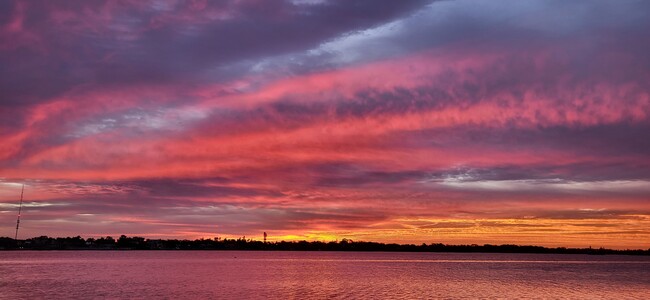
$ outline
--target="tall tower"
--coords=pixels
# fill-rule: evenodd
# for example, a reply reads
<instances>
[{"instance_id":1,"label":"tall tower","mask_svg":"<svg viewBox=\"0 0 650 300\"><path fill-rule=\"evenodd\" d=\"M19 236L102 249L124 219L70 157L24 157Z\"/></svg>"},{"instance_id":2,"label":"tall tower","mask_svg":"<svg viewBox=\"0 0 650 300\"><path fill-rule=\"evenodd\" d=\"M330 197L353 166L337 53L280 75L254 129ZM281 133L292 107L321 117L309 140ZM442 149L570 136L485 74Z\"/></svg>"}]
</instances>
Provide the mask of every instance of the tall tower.
<instances>
[{"instance_id":1,"label":"tall tower","mask_svg":"<svg viewBox=\"0 0 650 300\"><path fill-rule=\"evenodd\" d=\"M15 236L14 240L17 241L18 232L19 228L21 212L23 199L24 189L24 183L22 186L20 200L19 209L17 217L17 222L16 227Z\"/></svg>"},{"instance_id":2,"label":"tall tower","mask_svg":"<svg viewBox=\"0 0 650 300\"><path fill-rule=\"evenodd\" d=\"M263 234L264 239L264 243L267 243L267 234L265 231Z\"/></svg>"}]
</instances>

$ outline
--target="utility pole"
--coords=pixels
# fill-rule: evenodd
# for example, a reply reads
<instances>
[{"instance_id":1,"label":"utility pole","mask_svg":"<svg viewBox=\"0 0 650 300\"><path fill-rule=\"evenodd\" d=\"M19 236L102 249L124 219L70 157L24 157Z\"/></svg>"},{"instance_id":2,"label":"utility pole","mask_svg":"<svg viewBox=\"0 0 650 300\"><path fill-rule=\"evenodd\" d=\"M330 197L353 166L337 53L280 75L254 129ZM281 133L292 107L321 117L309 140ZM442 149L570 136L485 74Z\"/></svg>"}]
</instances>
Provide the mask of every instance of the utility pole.
<instances>
[{"instance_id":1,"label":"utility pole","mask_svg":"<svg viewBox=\"0 0 650 300\"><path fill-rule=\"evenodd\" d=\"M17 241L18 232L19 228L21 212L23 199L24 189L24 183L22 186L20 200L19 209L17 217L17 222L16 227L15 236L14 240Z\"/></svg>"}]
</instances>

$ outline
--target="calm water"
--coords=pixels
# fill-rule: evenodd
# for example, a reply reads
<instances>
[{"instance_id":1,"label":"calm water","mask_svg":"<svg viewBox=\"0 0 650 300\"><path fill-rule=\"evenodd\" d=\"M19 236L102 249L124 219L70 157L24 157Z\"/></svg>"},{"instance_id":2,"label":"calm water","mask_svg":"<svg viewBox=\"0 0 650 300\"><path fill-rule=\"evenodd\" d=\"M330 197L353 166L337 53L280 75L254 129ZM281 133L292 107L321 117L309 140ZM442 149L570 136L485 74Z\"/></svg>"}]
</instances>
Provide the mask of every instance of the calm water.
<instances>
[{"instance_id":1,"label":"calm water","mask_svg":"<svg viewBox=\"0 0 650 300\"><path fill-rule=\"evenodd\" d=\"M428 298L529 298L650 299L650 257L519 254L403 253L331 252L163 251L68 251L26 252L0 252L0 299L77 298L266 298L300 299L311 298L357 298L376 299L380 298L401 299Z\"/></svg>"}]
</instances>

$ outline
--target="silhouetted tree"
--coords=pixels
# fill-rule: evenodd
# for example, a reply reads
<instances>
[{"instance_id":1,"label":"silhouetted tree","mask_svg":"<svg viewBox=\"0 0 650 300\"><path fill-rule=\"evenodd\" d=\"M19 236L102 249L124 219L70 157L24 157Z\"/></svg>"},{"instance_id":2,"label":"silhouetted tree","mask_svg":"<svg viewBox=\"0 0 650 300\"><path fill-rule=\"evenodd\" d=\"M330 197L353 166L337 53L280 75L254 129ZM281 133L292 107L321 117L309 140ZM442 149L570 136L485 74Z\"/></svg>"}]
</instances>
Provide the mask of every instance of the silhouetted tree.
<instances>
[{"instance_id":1,"label":"silhouetted tree","mask_svg":"<svg viewBox=\"0 0 650 300\"><path fill-rule=\"evenodd\" d=\"M117 241L109 236L96 239L92 238L84 239L79 236L62 238L53 238L45 236L36 237L20 241L21 248L31 250L68 250L91 249L101 250L108 249L137 250L273 250L296 251L390 251L413 252L475 252L498 253L532 253L587 254L601 255L608 254L650 255L650 250L616 250L601 248L547 248L539 246L497 245L486 244L482 245L473 244L469 245L447 245L440 243L424 244L404 244L368 242L358 242L348 239L343 239L339 242L303 241L282 241L265 243L243 237L236 239L231 239L215 237L214 239L178 240L146 239L142 237L129 237L121 234ZM7 237L0 237L0 250L6 250L17 249L18 241Z\"/></svg>"}]
</instances>

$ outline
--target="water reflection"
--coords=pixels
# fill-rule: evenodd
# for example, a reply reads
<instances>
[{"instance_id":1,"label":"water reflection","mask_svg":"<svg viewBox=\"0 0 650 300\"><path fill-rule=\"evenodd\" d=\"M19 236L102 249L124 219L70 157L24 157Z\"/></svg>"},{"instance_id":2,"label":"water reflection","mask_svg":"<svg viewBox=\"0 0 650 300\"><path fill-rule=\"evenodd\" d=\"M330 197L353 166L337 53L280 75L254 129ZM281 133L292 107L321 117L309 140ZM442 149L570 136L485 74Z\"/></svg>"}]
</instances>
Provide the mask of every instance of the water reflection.
<instances>
[{"instance_id":1,"label":"water reflection","mask_svg":"<svg viewBox=\"0 0 650 300\"><path fill-rule=\"evenodd\" d=\"M413 253L308 252L142 251L121 252L101 251L69 251L65 252L0 252L0 298L86 298L90 297L127 298L363 298L371 299L384 298L396 299L465 297L534 298L643 298L650 294L650 257L523 254Z\"/></svg>"}]
</instances>

